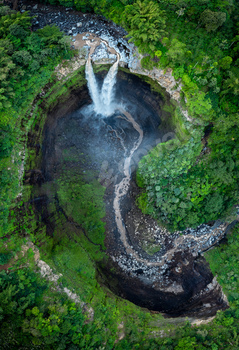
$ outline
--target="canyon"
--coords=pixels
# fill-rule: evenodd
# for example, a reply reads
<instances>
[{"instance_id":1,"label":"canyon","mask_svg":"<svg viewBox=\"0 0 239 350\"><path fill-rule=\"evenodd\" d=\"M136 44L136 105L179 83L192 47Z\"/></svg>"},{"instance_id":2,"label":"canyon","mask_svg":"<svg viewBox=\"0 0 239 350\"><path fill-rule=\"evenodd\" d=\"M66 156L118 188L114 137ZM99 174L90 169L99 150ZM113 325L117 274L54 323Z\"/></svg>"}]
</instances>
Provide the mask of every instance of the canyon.
<instances>
[{"instance_id":1,"label":"canyon","mask_svg":"<svg viewBox=\"0 0 239 350\"><path fill-rule=\"evenodd\" d=\"M230 223L219 221L201 225L195 229L188 228L182 232L169 232L150 217L141 213L135 204L139 190L135 181L135 173L139 160L153 147L177 136L170 120L170 116L163 111L163 106L171 100L180 105L180 85L174 79L170 70L154 69L150 71L143 69L140 64L141 56L134 45L127 42L123 29L94 15L79 15L71 9L56 11L54 7L26 3L26 9L39 16L34 21L35 29L47 23L59 25L71 38L73 47L80 53L66 67L63 63L56 68L59 81L66 81L81 67L86 66L86 77L88 81L88 89L85 83L80 89L74 89L64 105L60 102L49 114L44 125L43 140L41 145L42 159L39 165L45 187L35 188L37 194L34 200L42 202L38 209L42 214L42 206L46 206L44 217L48 226L52 225L48 208L57 195L55 187L51 190L49 185L62 176L64 168L73 173L85 173L84 178L98 181L106 188L104 198L106 210L106 237L105 242L108 259L107 263L97 262L101 282L116 294L150 310L160 311L169 316L195 316L204 318L214 316L218 309L224 309L228 307L227 299L203 257L203 252L209 249L224 237L231 227ZM156 81L164 90L160 92L152 91L150 83L143 80L144 76ZM180 107L186 122L194 124L191 117ZM99 72L94 73L91 63L101 68ZM58 210L64 212L65 208L59 203ZM71 220L66 213L66 220ZM64 154L70 155L67 160Z\"/></svg>"}]
</instances>

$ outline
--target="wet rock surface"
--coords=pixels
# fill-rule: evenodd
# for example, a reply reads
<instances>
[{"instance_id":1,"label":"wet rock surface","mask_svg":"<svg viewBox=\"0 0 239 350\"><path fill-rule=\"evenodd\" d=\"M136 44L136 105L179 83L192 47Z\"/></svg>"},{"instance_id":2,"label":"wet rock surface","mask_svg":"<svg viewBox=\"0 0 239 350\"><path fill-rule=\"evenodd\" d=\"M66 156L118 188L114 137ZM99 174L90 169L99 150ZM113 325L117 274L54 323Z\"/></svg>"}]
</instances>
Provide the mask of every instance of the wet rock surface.
<instances>
[{"instance_id":1,"label":"wet rock surface","mask_svg":"<svg viewBox=\"0 0 239 350\"><path fill-rule=\"evenodd\" d=\"M182 316L208 317L216 314L217 310L222 310L228 308L228 302L220 286L212 275L209 267L203 258L195 259L188 250L177 254L171 263L167 264L167 268L164 274L164 283L162 284L158 279L154 282L147 277L145 278L144 273L140 269L138 273L140 277L136 278L130 274L120 273L113 275L107 274L107 270L103 270L108 280L103 280L117 294L124 298L126 298L138 305L152 310L164 312L165 316L176 317ZM152 277L157 270L153 268Z\"/></svg>"}]
</instances>

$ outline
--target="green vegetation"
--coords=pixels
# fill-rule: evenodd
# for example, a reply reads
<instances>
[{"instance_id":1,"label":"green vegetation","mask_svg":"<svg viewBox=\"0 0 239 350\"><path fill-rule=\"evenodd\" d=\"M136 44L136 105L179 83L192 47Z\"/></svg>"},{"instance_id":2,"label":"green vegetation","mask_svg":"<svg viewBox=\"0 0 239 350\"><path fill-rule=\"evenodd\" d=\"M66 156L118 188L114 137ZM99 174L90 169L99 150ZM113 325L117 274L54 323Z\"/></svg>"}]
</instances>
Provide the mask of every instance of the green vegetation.
<instances>
[{"instance_id":1,"label":"green vegetation","mask_svg":"<svg viewBox=\"0 0 239 350\"><path fill-rule=\"evenodd\" d=\"M104 248L104 224L101 219L105 216L105 212L103 202L103 197L105 189L97 180L87 183L80 178L79 174L73 174L72 170L62 174L64 174L58 181L59 186L58 195L60 204L64 207L67 216L71 218L82 227L82 229L89 233L88 238L94 243Z\"/></svg>"},{"instance_id":2,"label":"green vegetation","mask_svg":"<svg viewBox=\"0 0 239 350\"><path fill-rule=\"evenodd\" d=\"M30 105L36 96L47 83L50 79L55 66L64 58L68 58L72 57L72 53L69 49L69 39L64 37L57 27L53 26L48 26L36 32L30 32L31 19L26 11L22 14L11 10L6 6L0 6L0 104L0 176L1 190L0 213L0 236L2 236L8 231L8 220L9 210L16 195L20 192L19 185L19 169L21 165L21 158L24 154L23 150L25 137L32 120L24 117Z\"/></svg>"},{"instance_id":3,"label":"green vegetation","mask_svg":"<svg viewBox=\"0 0 239 350\"><path fill-rule=\"evenodd\" d=\"M165 349L169 350L190 349L221 349L234 350L238 345L239 323L238 305L239 301L237 272L238 268L238 246L239 226L236 226L230 235L227 243L207 253L206 257L228 296L231 306L227 311L218 313L216 319L209 324L198 327L193 327L188 323L182 323L177 327L156 315L151 315L128 302L116 298L104 292L97 282L93 285L94 275L85 276L85 280L81 278L79 269L85 270L85 266L77 259L85 256L79 249L79 244L74 244L66 239L57 245L58 249L52 254L56 267L58 261L58 271L66 272L70 281L61 279L62 286L68 285L78 293L83 288L94 288L94 293L91 297L91 305L95 312L92 320L88 312L83 312L80 304L69 300L64 292L57 292L53 283L49 283L38 274L32 270L33 262L33 254L31 249L22 257L18 258L9 270L0 272L1 281L0 286L0 340L3 348L18 349L23 346L28 349L40 348L45 350L54 348L69 349L100 349L103 342L105 349ZM118 326L123 321L125 337L119 342L120 330ZM29 267L19 268L28 261ZM163 337L158 333L159 329L165 333ZM13 242L9 242L9 246L13 247ZM23 240L17 244L24 244Z\"/></svg>"},{"instance_id":4,"label":"green vegetation","mask_svg":"<svg viewBox=\"0 0 239 350\"><path fill-rule=\"evenodd\" d=\"M12 253L10 252L6 253L0 253L0 265L6 265L4 264L8 263L12 256Z\"/></svg>"},{"instance_id":5,"label":"green vegetation","mask_svg":"<svg viewBox=\"0 0 239 350\"><path fill-rule=\"evenodd\" d=\"M146 252L148 253L146 254L153 255L161 250L161 247L157 244L156 244L153 242L145 242L144 244L143 242L142 249Z\"/></svg>"},{"instance_id":6,"label":"green vegetation","mask_svg":"<svg viewBox=\"0 0 239 350\"><path fill-rule=\"evenodd\" d=\"M213 273L218 276L218 280L229 300L234 306L238 305L238 301L239 295L238 291L239 263L238 251L239 243L239 226L238 224L228 236L227 242L215 248L209 252L205 253L206 258L210 264Z\"/></svg>"},{"instance_id":7,"label":"green vegetation","mask_svg":"<svg viewBox=\"0 0 239 350\"><path fill-rule=\"evenodd\" d=\"M239 345L239 332L238 253L239 229L238 224L229 236L227 243L204 254L229 299L230 307L227 311L218 313L216 319L208 325L193 327L188 323L183 322L177 327L159 315L149 313L124 300L116 297L106 288L99 285L100 267L108 262L104 251L104 209L103 202L104 188L97 183L92 176L88 179L65 169L53 185L58 198L50 198L49 213L55 225L52 233L48 234L46 224L41 219L41 213L36 213L29 199L30 185L19 188L22 175L19 171L25 156L33 169L37 161L34 152L26 149L26 135L37 122L41 131L47 110L54 107L60 97L65 99L73 85L83 85L83 67L65 84L58 82L54 73L55 66L65 58L71 58L74 53L69 48L69 42L55 26L48 26L34 33L30 31L31 20L27 13L17 13L4 6L0 6L0 135L1 208L0 225L0 344L3 349L150 349L175 350L206 349L237 349ZM171 120L177 126L175 139L159 145L141 160L137 176L138 183L143 189L137 201L143 211L152 215L171 229L180 229L230 215L234 206L238 201L238 175L239 69L239 4L234 0L184 0L137 1L131 0L111 0L107 1L91 0L49 0L48 3L72 6L81 11L90 11L102 14L124 26L143 54L142 65L146 68L172 68L174 77L182 83L181 105L193 119L192 123L185 120L177 107ZM62 288L67 287L78 294L83 302L88 303L95 310L93 319L79 304L72 301L52 283L45 280L36 269L31 248L23 256L21 247L31 239L40 249L41 258L49 264L55 273L63 273L58 283ZM153 242L143 248L151 255L155 252ZM50 87L44 98L38 95L48 82ZM20 191L24 191L20 202L16 197ZM70 162L75 160L68 154L64 155ZM119 341L122 322L124 335ZM72 222L67 222L65 215L72 218ZM42 100L45 110L41 109Z\"/></svg>"},{"instance_id":8,"label":"green vegetation","mask_svg":"<svg viewBox=\"0 0 239 350\"><path fill-rule=\"evenodd\" d=\"M134 41L137 46L147 49L147 51L149 47L152 53L153 53L159 40L162 38L165 33L165 22L166 20L164 12L160 8L158 4L152 1L148 2L142 2L138 0L138 1L131 5L126 6L123 15L122 20L125 27L126 25L129 33L126 37L132 37L129 41Z\"/></svg>"},{"instance_id":9,"label":"green vegetation","mask_svg":"<svg viewBox=\"0 0 239 350\"><path fill-rule=\"evenodd\" d=\"M105 332L105 320L109 314L102 314L101 322L99 319L94 323L87 321L89 315L83 314L80 307L76 304L68 299L64 293L61 295L53 290L53 286L45 281L37 274L26 268L24 270L20 270L7 273L4 271L0 273L1 279L0 296L1 310L0 308L1 328L1 332L0 337L3 348L19 349L21 347L35 349L40 347L42 349L50 349L54 348L63 349L69 348L76 349L92 349L99 348L104 341L108 344L108 349L113 348L109 345L113 343L115 336L109 337L109 331Z\"/></svg>"}]
</instances>

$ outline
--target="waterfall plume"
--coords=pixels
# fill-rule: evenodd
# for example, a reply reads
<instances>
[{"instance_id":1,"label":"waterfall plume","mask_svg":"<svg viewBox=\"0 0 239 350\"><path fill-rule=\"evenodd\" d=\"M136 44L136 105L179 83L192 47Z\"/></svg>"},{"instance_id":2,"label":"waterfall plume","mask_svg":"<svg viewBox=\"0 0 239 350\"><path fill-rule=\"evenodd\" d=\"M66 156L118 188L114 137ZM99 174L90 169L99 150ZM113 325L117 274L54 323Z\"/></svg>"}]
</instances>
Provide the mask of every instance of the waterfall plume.
<instances>
[{"instance_id":1,"label":"waterfall plume","mask_svg":"<svg viewBox=\"0 0 239 350\"><path fill-rule=\"evenodd\" d=\"M101 108L101 102L99 90L97 82L94 74L93 69L90 58L87 61L85 68L87 83L90 94L91 97L94 105L94 109L98 114L98 112Z\"/></svg>"},{"instance_id":2,"label":"waterfall plume","mask_svg":"<svg viewBox=\"0 0 239 350\"><path fill-rule=\"evenodd\" d=\"M102 114L100 115L108 116L113 114L115 109L114 100L114 88L116 81L116 77L118 69L118 60L113 64L106 76L103 83L101 90L99 89L94 72L92 66L90 57L87 61L85 70L86 72L86 77L88 84L89 91L93 102L94 110L97 114Z\"/></svg>"},{"instance_id":3,"label":"waterfall plume","mask_svg":"<svg viewBox=\"0 0 239 350\"><path fill-rule=\"evenodd\" d=\"M113 65L110 69L107 75L104 80L101 92L101 98L102 104L104 107L104 111L105 115L109 115L113 113L113 97L114 99L113 93L113 89L116 82L116 77L118 69L118 61L113 64Z\"/></svg>"}]
</instances>

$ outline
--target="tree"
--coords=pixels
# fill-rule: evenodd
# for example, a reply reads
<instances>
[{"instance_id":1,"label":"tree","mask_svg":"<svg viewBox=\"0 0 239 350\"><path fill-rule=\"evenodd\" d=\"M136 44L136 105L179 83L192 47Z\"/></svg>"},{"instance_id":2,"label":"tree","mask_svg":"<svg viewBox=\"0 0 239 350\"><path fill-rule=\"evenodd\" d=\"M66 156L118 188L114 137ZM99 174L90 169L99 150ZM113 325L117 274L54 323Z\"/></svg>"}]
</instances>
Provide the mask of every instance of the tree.
<instances>
[{"instance_id":1,"label":"tree","mask_svg":"<svg viewBox=\"0 0 239 350\"><path fill-rule=\"evenodd\" d=\"M25 39L28 34L29 33L25 30L24 30L22 26L16 23L13 23L13 24L9 26L9 31L11 35L16 36L16 37L21 39L21 40Z\"/></svg>"},{"instance_id":2,"label":"tree","mask_svg":"<svg viewBox=\"0 0 239 350\"><path fill-rule=\"evenodd\" d=\"M196 345L196 338L194 337L191 338L190 336L186 337L185 337L179 340L178 344L175 348L175 350L194 350Z\"/></svg>"},{"instance_id":3,"label":"tree","mask_svg":"<svg viewBox=\"0 0 239 350\"><path fill-rule=\"evenodd\" d=\"M12 137L10 133L10 127L8 126L4 128L1 125L0 136L0 159L9 156L12 149L13 142ZM0 260L1 261L1 257ZM1 262L0 263L1 265Z\"/></svg>"},{"instance_id":4,"label":"tree","mask_svg":"<svg viewBox=\"0 0 239 350\"><path fill-rule=\"evenodd\" d=\"M176 39L173 39L171 43L170 47L167 53L167 56L171 59L174 64L179 63L183 63L185 59L186 49L186 44L183 43Z\"/></svg>"},{"instance_id":5,"label":"tree","mask_svg":"<svg viewBox=\"0 0 239 350\"><path fill-rule=\"evenodd\" d=\"M32 59L32 57L30 53L26 50L22 50L20 51L16 51L12 56L13 60L17 63L24 66L28 66Z\"/></svg>"},{"instance_id":6,"label":"tree","mask_svg":"<svg viewBox=\"0 0 239 350\"><path fill-rule=\"evenodd\" d=\"M232 62L233 61L231 57L229 56L227 56L223 58L219 61L219 66L223 69L229 69Z\"/></svg>"},{"instance_id":7,"label":"tree","mask_svg":"<svg viewBox=\"0 0 239 350\"><path fill-rule=\"evenodd\" d=\"M9 8L11 7L7 6L1 6L0 9L0 16L4 16L8 15L12 13L14 13L14 11Z\"/></svg>"},{"instance_id":8,"label":"tree","mask_svg":"<svg viewBox=\"0 0 239 350\"><path fill-rule=\"evenodd\" d=\"M48 25L43 28L38 30L37 33L42 39L44 43L45 43L49 46L54 44L58 44L59 40L63 37L63 33L60 30L56 25L50 26Z\"/></svg>"},{"instance_id":9,"label":"tree","mask_svg":"<svg viewBox=\"0 0 239 350\"><path fill-rule=\"evenodd\" d=\"M166 20L165 11L161 10L158 4L152 1L145 2L138 0L135 4L126 6L123 16L123 22L129 33L127 37L133 37L128 41L134 41L137 45L142 47L146 42L151 51L155 51L155 46L165 33L165 24Z\"/></svg>"},{"instance_id":10,"label":"tree","mask_svg":"<svg viewBox=\"0 0 239 350\"><path fill-rule=\"evenodd\" d=\"M226 20L226 13L224 12L214 12L208 9L207 9L201 14L200 19L201 23L203 24L208 32L212 31L216 31Z\"/></svg>"}]
</instances>

